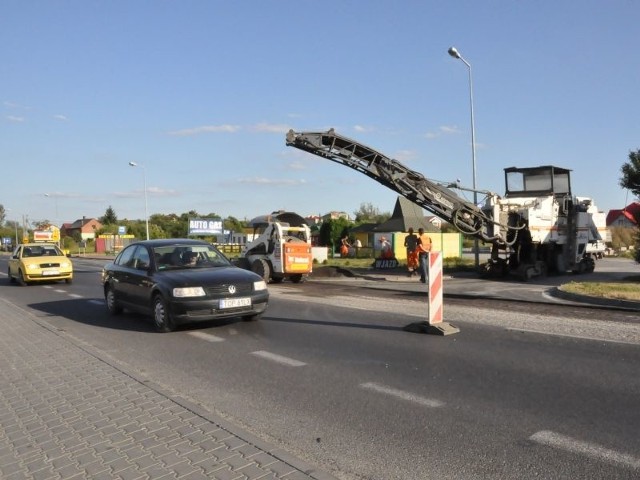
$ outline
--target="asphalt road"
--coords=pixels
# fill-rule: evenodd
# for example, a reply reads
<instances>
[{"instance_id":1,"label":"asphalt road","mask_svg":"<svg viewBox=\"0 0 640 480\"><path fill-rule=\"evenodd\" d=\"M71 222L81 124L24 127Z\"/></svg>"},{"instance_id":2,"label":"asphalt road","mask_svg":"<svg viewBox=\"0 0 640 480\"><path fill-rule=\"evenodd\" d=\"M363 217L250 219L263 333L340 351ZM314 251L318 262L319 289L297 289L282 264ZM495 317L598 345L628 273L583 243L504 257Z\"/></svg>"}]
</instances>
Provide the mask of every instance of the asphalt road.
<instances>
[{"instance_id":1,"label":"asphalt road","mask_svg":"<svg viewBox=\"0 0 640 480\"><path fill-rule=\"evenodd\" d=\"M110 319L105 311L99 284L99 262L75 259L76 279L72 285L58 284L24 287L10 286L6 280L6 259L0 259L0 296L36 314L55 327L105 353L115 365L121 364L220 415L342 479L391 479L582 478L632 479L640 477L640 326L635 313L569 310L555 316L553 309L493 307L491 303L446 305L445 319L462 329L458 334L443 337L408 333L402 327L425 317L424 298L376 286L313 282L300 286L285 283L271 286L272 300L266 316L258 322L213 322L166 334L154 334L150 321L133 313Z\"/></svg>"}]
</instances>

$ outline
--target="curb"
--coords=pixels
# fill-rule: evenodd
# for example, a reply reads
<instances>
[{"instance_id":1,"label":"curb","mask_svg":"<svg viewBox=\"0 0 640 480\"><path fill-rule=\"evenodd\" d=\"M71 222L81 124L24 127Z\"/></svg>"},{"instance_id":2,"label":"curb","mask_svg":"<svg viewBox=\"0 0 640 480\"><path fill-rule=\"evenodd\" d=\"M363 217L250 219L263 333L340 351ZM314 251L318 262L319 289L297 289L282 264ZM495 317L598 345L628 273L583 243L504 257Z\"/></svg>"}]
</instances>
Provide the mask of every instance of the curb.
<instances>
[{"instance_id":1,"label":"curb","mask_svg":"<svg viewBox=\"0 0 640 480\"><path fill-rule=\"evenodd\" d=\"M610 299L590 296L563 291L561 286L552 288L547 292L552 296L566 300L610 309L613 308L623 310L640 311L640 302L626 300Z\"/></svg>"}]
</instances>

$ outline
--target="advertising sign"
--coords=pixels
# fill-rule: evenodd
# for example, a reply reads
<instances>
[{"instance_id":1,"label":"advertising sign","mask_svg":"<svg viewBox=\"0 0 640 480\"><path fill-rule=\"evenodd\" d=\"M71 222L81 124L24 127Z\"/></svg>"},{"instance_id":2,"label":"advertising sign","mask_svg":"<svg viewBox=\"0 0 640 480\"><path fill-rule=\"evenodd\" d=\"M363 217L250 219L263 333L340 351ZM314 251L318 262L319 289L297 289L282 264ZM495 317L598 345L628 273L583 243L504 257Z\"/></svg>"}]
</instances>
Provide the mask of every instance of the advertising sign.
<instances>
[{"instance_id":1,"label":"advertising sign","mask_svg":"<svg viewBox=\"0 0 640 480\"><path fill-rule=\"evenodd\" d=\"M222 235L223 231L223 223L222 219L207 219L189 218L189 228L188 235Z\"/></svg>"},{"instance_id":2,"label":"advertising sign","mask_svg":"<svg viewBox=\"0 0 640 480\"><path fill-rule=\"evenodd\" d=\"M34 230L33 234L34 236L34 242L59 242L60 238L60 231L58 227L54 226L50 226L45 230Z\"/></svg>"}]
</instances>

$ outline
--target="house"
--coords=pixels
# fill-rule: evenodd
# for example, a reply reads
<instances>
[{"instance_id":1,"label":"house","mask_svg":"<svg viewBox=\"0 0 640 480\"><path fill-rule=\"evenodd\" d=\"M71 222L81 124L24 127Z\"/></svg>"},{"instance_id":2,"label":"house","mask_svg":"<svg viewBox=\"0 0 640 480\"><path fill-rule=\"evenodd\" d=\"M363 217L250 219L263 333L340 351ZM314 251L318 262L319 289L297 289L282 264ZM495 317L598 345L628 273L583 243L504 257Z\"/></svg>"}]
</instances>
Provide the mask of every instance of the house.
<instances>
[{"instance_id":1,"label":"house","mask_svg":"<svg viewBox=\"0 0 640 480\"><path fill-rule=\"evenodd\" d=\"M336 220L341 218L346 220L350 220L348 213L344 212L332 211L322 216L322 220L324 221L331 220Z\"/></svg>"},{"instance_id":2,"label":"house","mask_svg":"<svg viewBox=\"0 0 640 480\"><path fill-rule=\"evenodd\" d=\"M609 211L606 217L606 227L637 227L640 216L640 202L634 202L621 209L615 209Z\"/></svg>"},{"instance_id":3,"label":"house","mask_svg":"<svg viewBox=\"0 0 640 480\"><path fill-rule=\"evenodd\" d=\"M96 239L96 231L102 229L102 224L97 219L84 217L72 223L64 223L61 229L61 236L75 237L79 233L81 240Z\"/></svg>"},{"instance_id":4,"label":"house","mask_svg":"<svg viewBox=\"0 0 640 480\"><path fill-rule=\"evenodd\" d=\"M407 232L410 227L416 231L421 227L427 232L439 232L440 222L436 222L430 221L435 217L425 217L421 207L402 196L398 196L391 218L385 222L376 226L373 232L384 232L388 233L395 232Z\"/></svg>"},{"instance_id":5,"label":"house","mask_svg":"<svg viewBox=\"0 0 640 480\"><path fill-rule=\"evenodd\" d=\"M461 257L461 235L457 233L442 233L440 229L441 221L437 216L425 216L421 207L402 196L398 196L391 218L379 225L366 224L350 229L349 233L353 238L361 240L363 246L372 249L375 257L379 255L380 239L384 237L391 242L395 258L402 260L406 260L406 250L404 246L404 240L410 227L417 231L420 227L429 234L433 242L434 250L441 251L445 257Z\"/></svg>"}]
</instances>

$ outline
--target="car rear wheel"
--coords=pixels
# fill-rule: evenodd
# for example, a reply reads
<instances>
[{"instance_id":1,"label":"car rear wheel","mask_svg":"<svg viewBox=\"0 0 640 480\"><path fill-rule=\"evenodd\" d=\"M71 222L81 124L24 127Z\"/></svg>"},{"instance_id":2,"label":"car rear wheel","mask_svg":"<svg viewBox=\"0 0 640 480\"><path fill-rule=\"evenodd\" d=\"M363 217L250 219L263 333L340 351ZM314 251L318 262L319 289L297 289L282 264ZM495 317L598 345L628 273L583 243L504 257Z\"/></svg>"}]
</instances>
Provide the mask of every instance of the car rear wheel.
<instances>
[{"instance_id":1,"label":"car rear wheel","mask_svg":"<svg viewBox=\"0 0 640 480\"><path fill-rule=\"evenodd\" d=\"M122 313L123 309L118 303L116 299L115 294L112 288L107 287L105 294L105 299L108 312L112 315L117 315Z\"/></svg>"},{"instance_id":2,"label":"car rear wheel","mask_svg":"<svg viewBox=\"0 0 640 480\"><path fill-rule=\"evenodd\" d=\"M154 296L153 303L153 317L156 330L161 333L166 333L174 330L175 326L167 306L167 302L162 295L158 294Z\"/></svg>"}]
</instances>

